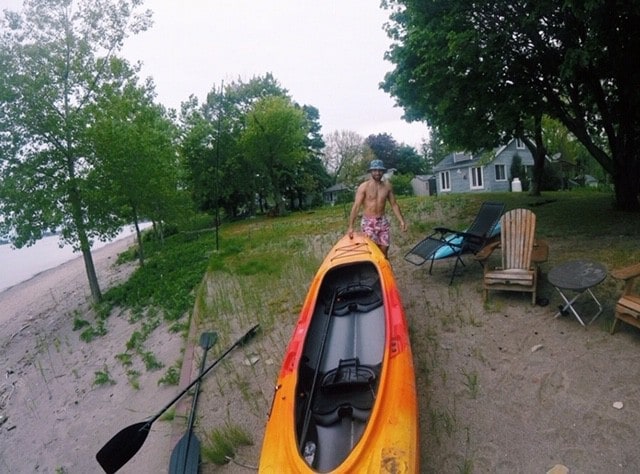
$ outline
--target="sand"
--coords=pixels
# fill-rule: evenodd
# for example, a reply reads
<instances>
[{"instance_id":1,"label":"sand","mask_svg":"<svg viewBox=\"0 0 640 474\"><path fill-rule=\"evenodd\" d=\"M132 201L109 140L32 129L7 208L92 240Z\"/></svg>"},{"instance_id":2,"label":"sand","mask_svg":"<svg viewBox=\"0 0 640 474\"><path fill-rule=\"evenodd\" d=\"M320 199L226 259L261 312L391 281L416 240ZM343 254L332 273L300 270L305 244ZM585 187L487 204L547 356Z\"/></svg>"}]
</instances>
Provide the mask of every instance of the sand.
<instances>
[{"instance_id":1,"label":"sand","mask_svg":"<svg viewBox=\"0 0 640 474\"><path fill-rule=\"evenodd\" d=\"M612 282L594 290L604 304L604 314L592 325L583 329L574 317L552 317L560 299L544 278L554 259L544 264L539 293L550 300L549 306L532 306L528 294L496 293L487 305L482 303L480 266L471 261L452 286L447 284L452 262L438 262L433 275L404 261L400 249L392 246L391 258L410 326L420 407L422 473L545 473L549 471L579 473L640 473L639 433L640 419L640 368L634 362L640 349L640 331L625 326L613 336L605 330L612 315ZM101 473L94 454L120 429L156 413L180 388L156 386L163 371L151 372L141 369L140 390L133 388L112 358L123 351L132 329L124 314L108 318L108 336L86 344L72 328L74 317L90 318L89 293L82 260L78 258L0 293L0 358L3 362L0 384L0 416L7 417L0 428L0 473ZM262 396L256 405L247 410L239 395L219 389L226 401L209 397L205 386L199 405L203 425L210 423L206 417L231 418L251 430L256 445L239 450L238 459L245 467L232 463L223 467L205 465L202 472L252 472L258 464L261 436L280 359L295 319L294 315L271 333L259 335L255 346L271 352L257 361L249 381ZM119 472L130 473L166 472L176 433L176 423L157 421L143 449ZM136 264L114 267L115 256L132 242L128 239L107 246L94 253L95 264L103 290L128 276ZM147 345L168 367L183 357L185 339L158 328ZM198 333L202 328L192 329L184 357L187 362L182 387L199 365ZM95 374L108 364L116 385L94 385ZM229 364L239 364L247 354L241 351ZM584 302L580 307L587 315L596 308Z\"/></svg>"},{"instance_id":2,"label":"sand","mask_svg":"<svg viewBox=\"0 0 640 474\"><path fill-rule=\"evenodd\" d=\"M145 390L136 390L128 382L125 374L113 371L123 366L114 362L114 355L124 352L132 331L125 314L108 318L108 336L86 343L80 340L78 331L73 331L73 320L78 317L92 321L92 312L89 306L90 293L82 258L79 257L0 293L0 358L2 365L0 384L0 416L4 417L0 432L0 473L86 473L103 472L95 459L95 454L116 432L132 423L144 420L162 407L161 400L169 401L176 392L175 387L157 387L157 380L163 372L141 370L140 384ZM128 473L165 472L169 457L170 423L159 421L154 423L148 439L139 453L119 472ZM94 252L94 262L103 291L115 283L127 278L136 264L113 266L117 255L133 243L130 237L108 245ZM184 342L179 336L158 329L146 345L168 367L178 359ZM95 385L95 372L104 371L105 366L110 367L115 384Z\"/></svg>"}]
</instances>

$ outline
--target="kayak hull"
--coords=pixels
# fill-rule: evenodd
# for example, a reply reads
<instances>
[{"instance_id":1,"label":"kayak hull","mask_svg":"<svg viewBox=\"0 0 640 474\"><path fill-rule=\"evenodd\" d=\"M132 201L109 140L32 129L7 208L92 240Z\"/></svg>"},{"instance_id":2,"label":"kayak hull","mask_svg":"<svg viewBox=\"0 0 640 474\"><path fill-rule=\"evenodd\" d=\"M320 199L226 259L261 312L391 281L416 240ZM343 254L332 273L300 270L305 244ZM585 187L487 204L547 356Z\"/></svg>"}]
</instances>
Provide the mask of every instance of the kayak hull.
<instances>
[{"instance_id":1,"label":"kayak hull","mask_svg":"<svg viewBox=\"0 0 640 474\"><path fill-rule=\"evenodd\" d=\"M406 320L396 282L390 264L375 244L361 234L355 234L353 238L346 236L339 240L326 257L313 279L285 355L276 386L272 406L265 430L259 469L260 473L349 472L415 473L419 471L418 420L414 369Z\"/></svg>"}]
</instances>

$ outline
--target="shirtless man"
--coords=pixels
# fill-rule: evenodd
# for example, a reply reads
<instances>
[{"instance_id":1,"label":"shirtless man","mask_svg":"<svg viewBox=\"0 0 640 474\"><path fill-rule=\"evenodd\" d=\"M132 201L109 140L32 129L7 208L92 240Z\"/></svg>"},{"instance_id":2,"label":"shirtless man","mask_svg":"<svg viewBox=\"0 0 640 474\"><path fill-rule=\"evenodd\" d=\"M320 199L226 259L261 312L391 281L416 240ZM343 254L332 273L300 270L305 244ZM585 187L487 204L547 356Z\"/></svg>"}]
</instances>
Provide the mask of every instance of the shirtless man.
<instances>
[{"instance_id":1,"label":"shirtless man","mask_svg":"<svg viewBox=\"0 0 640 474\"><path fill-rule=\"evenodd\" d=\"M349 218L348 236L353 238L355 220L361 206L363 207L363 214L361 224L362 232L379 246L386 258L390 241L390 224L385 214L385 206L388 201L400 224L402 230L406 232L407 226L393 192L391 184L382 180L386 168L381 160L372 160L368 170L371 174L370 179L360 184L356 192L355 199Z\"/></svg>"}]
</instances>

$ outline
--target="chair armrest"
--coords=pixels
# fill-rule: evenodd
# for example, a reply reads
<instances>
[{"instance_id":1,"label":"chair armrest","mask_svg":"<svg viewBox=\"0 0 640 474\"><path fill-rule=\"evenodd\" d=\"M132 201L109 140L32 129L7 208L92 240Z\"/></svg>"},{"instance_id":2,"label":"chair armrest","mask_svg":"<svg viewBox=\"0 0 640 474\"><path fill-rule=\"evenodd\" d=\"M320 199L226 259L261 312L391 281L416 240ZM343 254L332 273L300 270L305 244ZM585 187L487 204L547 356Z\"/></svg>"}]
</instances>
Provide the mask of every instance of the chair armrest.
<instances>
[{"instance_id":1,"label":"chair armrest","mask_svg":"<svg viewBox=\"0 0 640 474\"><path fill-rule=\"evenodd\" d=\"M611 276L619 280L627 280L635 278L640 276L640 263L639 263L626 267L613 270L610 272Z\"/></svg>"},{"instance_id":2,"label":"chair armrest","mask_svg":"<svg viewBox=\"0 0 640 474\"><path fill-rule=\"evenodd\" d=\"M455 230L453 230L448 228L442 227L435 227L434 229L435 233L446 234L459 234L462 232Z\"/></svg>"},{"instance_id":3,"label":"chair armrest","mask_svg":"<svg viewBox=\"0 0 640 474\"><path fill-rule=\"evenodd\" d=\"M499 248L501 243L500 241L494 241L485 246L481 250L476 253L474 258L479 261L482 262L486 261L491 255L495 249Z\"/></svg>"},{"instance_id":4,"label":"chair armrest","mask_svg":"<svg viewBox=\"0 0 640 474\"><path fill-rule=\"evenodd\" d=\"M545 263L548 259L549 251L548 241L540 239L535 241L534 243L531 260L535 264Z\"/></svg>"}]
</instances>

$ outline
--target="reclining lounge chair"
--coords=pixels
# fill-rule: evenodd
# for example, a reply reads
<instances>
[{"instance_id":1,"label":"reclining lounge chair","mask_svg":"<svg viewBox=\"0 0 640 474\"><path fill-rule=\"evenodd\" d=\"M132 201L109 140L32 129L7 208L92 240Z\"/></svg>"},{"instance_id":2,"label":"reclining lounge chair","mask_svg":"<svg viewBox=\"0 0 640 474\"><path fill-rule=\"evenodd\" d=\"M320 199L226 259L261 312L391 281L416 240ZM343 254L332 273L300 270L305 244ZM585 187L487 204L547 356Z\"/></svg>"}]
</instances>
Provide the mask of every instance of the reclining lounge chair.
<instances>
[{"instance_id":1,"label":"reclining lounge chair","mask_svg":"<svg viewBox=\"0 0 640 474\"><path fill-rule=\"evenodd\" d=\"M497 234L499 221L504 209L504 203L486 201L488 202L483 202L472 224L465 231L458 231L442 227L436 227L433 232L413 247L403 258L415 265L421 265L430 259L429 275L431 274L434 261L455 256L455 263L449 284L452 283L459 263L464 266L461 256L470 253L475 254L479 251Z\"/></svg>"}]
</instances>

